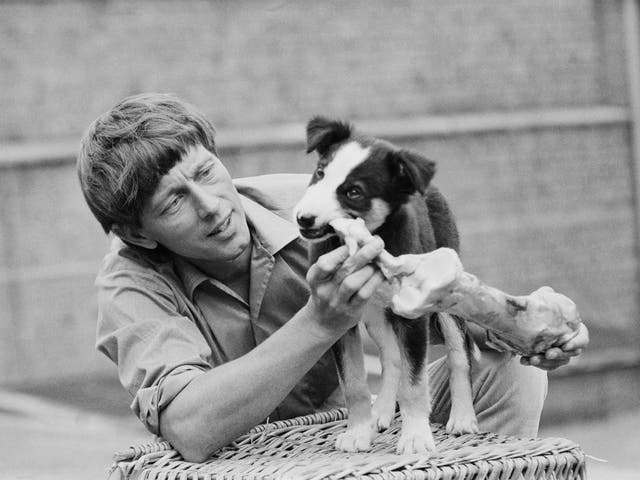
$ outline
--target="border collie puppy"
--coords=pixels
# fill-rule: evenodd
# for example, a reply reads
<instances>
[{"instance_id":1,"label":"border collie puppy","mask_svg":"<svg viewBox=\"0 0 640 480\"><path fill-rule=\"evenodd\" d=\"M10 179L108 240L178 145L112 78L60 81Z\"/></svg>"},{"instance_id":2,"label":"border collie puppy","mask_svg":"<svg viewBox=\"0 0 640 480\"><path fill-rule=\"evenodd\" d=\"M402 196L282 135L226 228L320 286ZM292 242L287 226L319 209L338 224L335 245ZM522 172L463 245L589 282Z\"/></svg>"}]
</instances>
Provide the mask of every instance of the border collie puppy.
<instances>
[{"instance_id":1,"label":"border collie puppy","mask_svg":"<svg viewBox=\"0 0 640 480\"><path fill-rule=\"evenodd\" d=\"M430 182L435 172L435 163L416 153L397 147L388 142L358 134L348 123L317 116L311 119L307 126L307 153L317 151L319 159L310 184L295 209L295 216L302 236L311 240L310 253L312 262L327 250L337 245L331 238L338 240L328 222L338 218L362 218L368 230L384 239L386 249L393 255L424 253L440 247L459 248L458 232L451 212L444 198ZM345 451L364 451L370 448L375 429L381 431L387 428L395 414L396 399L400 407L402 428L397 447L397 453L423 453L436 451L429 421L431 406L427 369L427 354L429 322L437 322L447 347L452 405L447 431L457 434L477 432L478 428L472 402L469 355L477 349L465 331L462 322L447 314L435 314L428 318L410 320L394 314L389 307L389 292L379 292L385 313L374 318L362 318L367 330L379 349L382 368L382 381L380 391L372 408L370 392L367 387L362 345L357 326L348 332L333 348L339 368L349 414L347 428L337 439L336 448Z\"/></svg>"}]
</instances>

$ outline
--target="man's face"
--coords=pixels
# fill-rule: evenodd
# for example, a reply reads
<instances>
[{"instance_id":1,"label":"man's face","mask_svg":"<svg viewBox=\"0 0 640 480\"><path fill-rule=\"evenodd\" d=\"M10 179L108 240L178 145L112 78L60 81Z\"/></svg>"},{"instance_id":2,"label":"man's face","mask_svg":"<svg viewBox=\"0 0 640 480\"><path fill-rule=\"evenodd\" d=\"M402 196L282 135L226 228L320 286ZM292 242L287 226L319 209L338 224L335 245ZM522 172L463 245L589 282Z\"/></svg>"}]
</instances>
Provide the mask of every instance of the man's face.
<instances>
[{"instance_id":1,"label":"man's face","mask_svg":"<svg viewBox=\"0 0 640 480\"><path fill-rule=\"evenodd\" d=\"M156 190L145 206L141 216L141 233L188 260L198 263L226 266L246 255L251 245L250 233L240 198L232 183L229 173L216 156L200 145L190 149L174 167L162 178Z\"/></svg>"}]
</instances>

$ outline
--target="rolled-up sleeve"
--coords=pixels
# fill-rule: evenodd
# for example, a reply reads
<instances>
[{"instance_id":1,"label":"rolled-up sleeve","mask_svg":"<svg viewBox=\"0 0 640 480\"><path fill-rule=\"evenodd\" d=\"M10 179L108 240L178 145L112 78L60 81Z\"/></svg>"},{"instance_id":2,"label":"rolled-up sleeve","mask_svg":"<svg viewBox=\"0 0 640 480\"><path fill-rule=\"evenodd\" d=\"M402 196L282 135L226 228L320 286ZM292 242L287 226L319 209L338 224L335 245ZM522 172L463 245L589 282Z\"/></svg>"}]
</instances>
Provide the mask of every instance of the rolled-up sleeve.
<instances>
[{"instance_id":1,"label":"rolled-up sleeve","mask_svg":"<svg viewBox=\"0 0 640 480\"><path fill-rule=\"evenodd\" d=\"M99 311L96 347L116 364L121 383L133 397L131 408L150 432L160 435L159 417L162 410L197 376L211 368L211 351L203 336L190 318L180 313L179 303L173 290L160 275L131 271L122 271L97 277Z\"/></svg>"}]
</instances>

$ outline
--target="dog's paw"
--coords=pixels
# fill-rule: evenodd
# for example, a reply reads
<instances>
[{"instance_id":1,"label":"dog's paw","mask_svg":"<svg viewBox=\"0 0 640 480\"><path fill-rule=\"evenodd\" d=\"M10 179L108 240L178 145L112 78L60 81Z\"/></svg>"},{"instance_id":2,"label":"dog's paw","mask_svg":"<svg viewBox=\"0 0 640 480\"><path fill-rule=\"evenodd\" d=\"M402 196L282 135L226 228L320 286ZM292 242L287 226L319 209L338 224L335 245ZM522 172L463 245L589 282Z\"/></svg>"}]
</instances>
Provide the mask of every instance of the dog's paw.
<instances>
[{"instance_id":1,"label":"dog's paw","mask_svg":"<svg viewBox=\"0 0 640 480\"><path fill-rule=\"evenodd\" d=\"M398 442L396 449L397 454L417 454L436 453L436 448L434 440L430 430L422 432L402 433Z\"/></svg>"},{"instance_id":2,"label":"dog's paw","mask_svg":"<svg viewBox=\"0 0 640 480\"><path fill-rule=\"evenodd\" d=\"M378 433L388 429L395 415L395 401L389 402L381 401L379 396L372 409L372 415L373 427Z\"/></svg>"},{"instance_id":3,"label":"dog's paw","mask_svg":"<svg viewBox=\"0 0 640 480\"><path fill-rule=\"evenodd\" d=\"M479 431L478 423L475 414L470 415L464 415L450 416L450 417L446 426L446 431L451 434L456 435L461 435L465 434L478 433Z\"/></svg>"},{"instance_id":4,"label":"dog's paw","mask_svg":"<svg viewBox=\"0 0 640 480\"><path fill-rule=\"evenodd\" d=\"M373 425L374 429L378 432L382 432L389 428L394 417L394 411L389 412L389 411L380 413L373 411Z\"/></svg>"},{"instance_id":5,"label":"dog's paw","mask_svg":"<svg viewBox=\"0 0 640 480\"><path fill-rule=\"evenodd\" d=\"M336 440L336 449L346 452L353 452L368 451L371 447L373 433L371 427L368 425L359 425L348 429L343 433L339 434Z\"/></svg>"}]
</instances>

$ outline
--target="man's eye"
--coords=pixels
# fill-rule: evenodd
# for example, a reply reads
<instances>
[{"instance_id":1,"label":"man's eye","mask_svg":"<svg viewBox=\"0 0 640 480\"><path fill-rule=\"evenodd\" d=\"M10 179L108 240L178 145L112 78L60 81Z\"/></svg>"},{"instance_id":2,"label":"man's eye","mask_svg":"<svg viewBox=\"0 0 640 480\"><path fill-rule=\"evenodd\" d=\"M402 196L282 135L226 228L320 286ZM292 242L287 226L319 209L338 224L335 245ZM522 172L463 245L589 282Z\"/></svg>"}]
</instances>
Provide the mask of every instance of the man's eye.
<instances>
[{"instance_id":1,"label":"man's eye","mask_svg":"<svg viewBox=\"0 0 640 480\"><path fill-rule=\"evenodd\" d=\"M317 167L316 172L315 171L317 178L322 179L324 176L324 169L321 167Z\"/></svg>"},{"instance_id":2,"label":"man's eye","mask_svg":"<svg viewBox=\"0 0 640 480\"><path fill-rule=\"evenodd\" d=\"M352 200L353 200L361 198L363 196L363 192L361 188L356 186L353 187L350 187L346 192L347 199L348 198Z\"/></svg>"},{"instance_id":3,"label":"man's eye","mask_svg":"<svg viewBox=\"0 0 640 480\"><path fill-rule=\"evenodd\" d=\"M177 209L178 208L180 204L182 199L182 195L176 195L169 201L164 210L163 213L170 213Z\"/></svg>"},{"instance_id":4,"label":"man's eye","mask_svg":"<svg viewBox=\"0 0 640 480\"><path fill-rule=\"evenodd\" d=\"M213 167L211 166L207 166L202 169L199 176L203 178L209 178L212 176L213 172Z\"/></svg>"}]
</instances>

